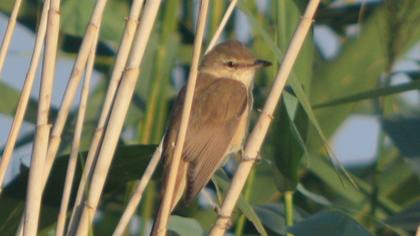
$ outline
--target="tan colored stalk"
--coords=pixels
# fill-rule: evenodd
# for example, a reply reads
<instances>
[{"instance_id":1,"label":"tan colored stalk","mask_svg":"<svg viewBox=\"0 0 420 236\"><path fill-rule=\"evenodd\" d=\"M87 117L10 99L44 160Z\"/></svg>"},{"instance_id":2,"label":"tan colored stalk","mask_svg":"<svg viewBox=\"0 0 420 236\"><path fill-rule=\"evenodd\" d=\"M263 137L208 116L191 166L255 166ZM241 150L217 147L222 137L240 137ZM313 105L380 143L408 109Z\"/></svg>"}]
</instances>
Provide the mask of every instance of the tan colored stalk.
<instances>
[{"instance_id":1,"label":"tan colored stalk","mask_svg":"<svg viewBox=\"0 0 420 236\"><path fill-rule=\"evenodd\" d=\"M123 214L112 236L118 236L123 234L136 210L141 201L144 190L150 180L151 176L152 176L159 161L161 157L162 142L161 142L158 149L154 154L148 165L147 170L146 170L137 186L135 191L131 197ZM208 47L206 52L210 50L214 45L219 37L223 29L226 25L227 21L231 15L236 4L238 0L233 0L226 11L225 15L220 24Z\"/></svg>"},{"instance_id":2,"label":"tan colored stalk","mask_svg":"<svg viewBox=\"0 0 420 236\"><path fill-rule=\"evenodd\" d=\"M139 17L142 9L144 0L134 0L132 4L129 16L127 20L115 63L111 77L107 93L100 118L91 144L79 185L77 195L72 213L69 225L71 225L83 197L85 190L86 181L92 172L92 168L99 144L101 142L107 119L108 119L110 110L114 99L117 88L120 82L122 73L127 60L138 24Z\"/></svg>"},{"instance_id":3,"label":"tan colored stalk","mask_svg":"<svg viewBox=\"0 0 420 236\"><path fill-rule=\"evenodd\" d=\"M167 224L170 212L178 169L182 154L182 151L185 139L193 98L198 70L199 61L201 52L201 47L204 35L205 27L207 19L208 5L209 4L208 0L202 0L199 13L196 36L194 43L194 47L192 61L188 81L184 104L182 112L182 118L175 146L171 164L168 175L166 187L162 202L160 218L156 221L160 223L157 226L157 235L166 235Z\"/></svg>"},{"instance_id":4,"label":"tan colored stalk","mask_svg":"<svg viewBox=\"0 0 420 236\"><path fill-rule=\"evenodd\" d=\"M239 0L231 0L231 1L222 19L208 46L205 52L206 55L215 45L219 39L223 30L225 27L227 23L227 22L232 14L235 7L238 1Z\"/></svg>"},{"instance_id":5,"label":"tan colored stalk","mask_svg":"<svg viewBox=\"0 0 420 236\"><path fill-rule=\"evenodd\" d=\"M91 224L105 183L106 178L118 141L133 93L135 88L139 73L139 68L143 58L144 54L161 2L160 0L147 1L144 14L138 27L135 39L125 71L123 73L120 85L119 85L115 99L106 128L100 150L99 149L95 168L89 183L89 189L83 205L79 219L74 219L68 235L86 236L88 232L88 228Z\"/></svg>"},{"instance_id":6,"label":"tan colored stalk","mask_svg":"<svg viewBox=\"0 0 420 236\"><path fill-rule=\"evenodd\" d=\"M48 12L47 29L45 47L45 51L43 61L43 66L39 98L38 112L37 117L37 124L35 138L33 146L31 164L29 174L28 187L25 208L25 215L23 229L23 235L28 236L33 236L37 235L37 231L42 197L42 191L38 191L42 188L42 181L44 166L48 145L50 129L50 125L48 121L54 77L57 52L57 48L59 32L60 16L59 12L60 6L60 0L51 0L50 7Z\"/></svg>"},{"instance_id":7,"label":"tan colored stalk","mask_svg":"<svg viewBox=\"0 0 420 236\"><path fill-rule=\"evenodd\" d=\"M137 208L137 207L141 200L144 191L154 172L161 158L162 151L162 147L163 139L155 152L147 167L130 200L112 236L122 236Z\"/></svg>"},{"instance_id":8,"label":"tan colored stalk","mask_svg":"<svg viewBox=\"0 0 420 236\"><path fill-rule=\"evenodd\" d=\"M68 163L67 172L64 187L63 195L57 222L57 226L55 235L60 236L64 235L65 224L66 220L67 211L76 168L79 151L80 143L85 115L87 101L88 99L90 83L94 65L96 50L96 45L91 48L91 51L89 56L86 70L85 79L83 84L82 93L79 106L79 110L76 123L75 130L71 152ZM98 32L95 36L98 37Z\"/></svg>"},{"instance_id":9,"label":"tan colored stalk","mask_svg":"<svg viewBox=\"0 0 420 236\"><path fill-rule=\"evenodd\" d=\"M3 38L0 50L0 76L2 71L4 64L5 58L6 58L15 27L18 14L21 4L22 0L16 0L13 7L6 29L6 31Z\"/></svg>"},{"instance_id":10,"label":"tan colored stalk","mask_svg":"<svg viewBox=\"0 0 420 236\"><path fill-rule=\"evenodd\" d=\"M44 189L61 141L61 137L69 112L71 108L85 67L91 48L96 47L98 38L96 35L98 34L104 10L107 0L98 0L85 34L77 57L74 64L60 108L57 117L57 119L53 127L51 134L51 139L48 148L47 158L45 162L43 178L43 183L41 191Z\"/></svg>"},{"instance_id":11,"label":"tan colored stalk","mask_svg":"<svg viewBox=\"0 0 420 236\"><path fill-rule=\"evenodd\" d=\"M228 192L220 210L218 218L210 233L211 236L222 236L228 226L230 217L250 172L253 166L255 158L257 157L267 131L272 120L272 117L288 77L290 73L312 23L313 17L319 4L320 0L311 0L308 5L299 25L287 50L273 86L260 117L257 122L249 138L244 152L244 156L247 160L242 161L237 170L231 184Z\"/></svg>"},{"instance_id":12,"label":"tan colored stalk","mask_svg":"<svg viewBox=\"0 0 420 236\"><path fill-rule=\"evenodd\" d=\"M4 150L2 158L0 160L0 195L1 195L4 178L12 156L13 150L15 146L24 117L32 88L33 83L35 79L35 75L38 67L45 36L50 0L45 0L38 29L38 32L36 36L34 49L32 55L30 64L20 96L19 101L12 125L10 130L6 144Z\"/></svg>"}]
</instances>

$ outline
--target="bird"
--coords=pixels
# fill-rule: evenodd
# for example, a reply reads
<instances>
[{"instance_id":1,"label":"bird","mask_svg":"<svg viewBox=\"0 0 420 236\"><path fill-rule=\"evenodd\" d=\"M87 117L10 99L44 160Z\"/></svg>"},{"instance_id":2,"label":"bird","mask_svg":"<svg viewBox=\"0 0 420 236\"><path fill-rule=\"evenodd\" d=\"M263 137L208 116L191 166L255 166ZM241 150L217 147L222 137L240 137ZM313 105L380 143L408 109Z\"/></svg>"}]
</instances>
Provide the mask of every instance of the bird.
<instances>
[{"instance_id":1,"label":"bird","mask_svg":"<svg viewBox=\"0 0 420 236\"><path fill-rule=\"evenodd\" d=\"M178 169L171 205L171 213L175 208L183 195L187 203L191 202L194 198L209 181L214 173L221 165L228 154L237 152L241 150L247 132L250 112L252 108L253 99L252 92L254 76L258 69L271 65L268 61L256 59L247 47L235 40L230 40L217 45L204 56L199 66L195 89L193 97L192 106L180 163ZM186 90L184 86L176 98L170 118L170 121L163 140L162 158L164 162L164 174L161 194L163 197L174 150L175 144L182 117L182 113ZM150 235L157 235L161 207L160 206Z\"/></svg>"}]
</instances>

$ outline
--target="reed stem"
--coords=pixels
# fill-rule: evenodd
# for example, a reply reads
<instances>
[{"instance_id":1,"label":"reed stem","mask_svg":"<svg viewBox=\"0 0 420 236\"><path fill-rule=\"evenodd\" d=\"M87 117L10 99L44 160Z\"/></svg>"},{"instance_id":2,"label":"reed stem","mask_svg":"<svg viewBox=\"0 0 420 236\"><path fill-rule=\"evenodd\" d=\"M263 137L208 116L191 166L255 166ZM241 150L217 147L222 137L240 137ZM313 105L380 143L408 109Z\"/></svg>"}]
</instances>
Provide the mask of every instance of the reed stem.
<instances>
[{"instance_id":1,"label":"reed stem","mask_svg":"<svg viewBox=\"0 0 420 236\"><path fill-rule=\"evenodd\" d=\"M55 70L60 20L60 16L59 12L60 8L60 0L51 0L48 12L47 29L46 35L45 50L43 61L43 66L39 96L39 101L37 117L37 124L35 138L33 146L31 163L30 167L26 201L25 208L25 214L23 228L23 235L28 236L37 235L38 224L40 212L42 196L42 191L39 191L42 187L43 168L45 164L49 140L50 129L51 127L49 123L49 114L52 92Z\"/></svg>"},{"instance_id":2,"label":"reed stem","mask_svg":"<svg viewBox=\"0 0 420 236\"><path fill-rule=\"evenodd\" d=\"M96 51L96 46L92 46L90 54L88 60L84 83L83 84L82 93L79 106L79 110L76 123L75 129L75 133L73 137L73 142L71 152L68 163L67 171L65 181L63 194L59 213L57 221L57 226L55 235L60 236L64 235L65 226L67 211L74 179L79 151L80 143L85 116L86 107L89 94L90 82L94 66L95 57ZM95 36L98 37L98 32Z\"/></svg>"},{"instance_id":3,"label":"reed stem","mask_svg":"<svg viewBox=\"0 0 420 236\"><path fill-rule=\"evenodd\" d=\"M21 127L23 122L24 116L26 111L36 72L38 67L42 49L45 38L48 15L50 0L45 0L43 7L39 26L35 41L34 49L32 55L30 64L20 96L16 112L13 121L4 150L2 158L0 160L0 194L1 196L4 178L12 156L13 152L19 133Z\"/></svg>"},{"instance_id":4,"label":"reed stem","mask_svg":"<svg viewBox=\"0 0 420 236\"><path fill-rule=\"evenodd\" d=\"M194 43L192 62L187 86L184 104L182 112L182 118L179 130L169 171L166 188L161 207L162 210L159 216L157 228L157 235L166 235L167 224L171 209L171 204L175 187L175 183L184 143L190 114L193 98L198 70L199 61L201 52L201 47L204 35L204 31L206 25L209 0L202 0L200 7L196 35Z\"/></svg>"},{"instance_id":5,"label":"reed stem","mask_svg":"<svg viewBox=\"0 0 420 236\"><path fill-rule=\"evenodd\" d=\"M252 168L255 161L251 159L258 157L259 152L270 124L276 107L289 75L296 60L298 54L303 44L305 38L311 26L313 17L320 2L320 0L311 0L308 4L306 10L287 50L273 86L265 104L264 108L249 138L245 149L244 156L252 160L242 161L237 170L231 184L228 192L220 210L218 218L210 233L211 236L222 236L228 227L229 220L233 210L240 195L241 191Z\"/></svg>"},{"instance_id":6,"label":"reed stem","mask_svg":"<svg viewBox=\"0 0 420 236\"><path fill-rule=\"evenodd\" d=\"M97 155L95 168L91 178L88 179L89 187L86 197L83 202L83 206L81 206L80 217L74 220L73 225L70 226L69 235L79 235L83 236L88 234L88 229L92 222L104 185L105 181L123 126L125 118L127 114L128 108L135 89L139 73L139 67L142 61L144 54L161 2L160 0L146 2L144 14L139 24L129 59L127 63L126 68L122 76L121 82L118 88L104 135L104 137Z\"/></svg>"},{"instance_id":7,"label":"reed stem","mask_svg":"<svg viewBox=\"0 0 420 236\"><path fill-rule=\"evenodd\" d=\"M2 71L7 53L9 49L14 30L16 25L16 21L21 4L22 0L16 0L13 7L11 14L9 18L5 33L1 44L0 51L0 76Z\"/></svg>"}]
</instances>

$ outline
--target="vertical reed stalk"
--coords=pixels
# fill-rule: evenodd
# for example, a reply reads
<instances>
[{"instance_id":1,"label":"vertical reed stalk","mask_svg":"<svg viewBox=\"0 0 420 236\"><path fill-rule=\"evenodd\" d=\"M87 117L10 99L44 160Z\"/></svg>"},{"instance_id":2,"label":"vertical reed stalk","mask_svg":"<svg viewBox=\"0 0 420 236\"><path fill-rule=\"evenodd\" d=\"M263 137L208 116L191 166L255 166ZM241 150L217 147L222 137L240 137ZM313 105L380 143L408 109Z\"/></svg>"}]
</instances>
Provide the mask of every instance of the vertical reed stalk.
<instances>
[{"instance_id":1,"label":"vertical reed stalk","mask_svg":"<svg viewBox=\"0 0 420 236\"><path fill-rule=\"evenodd\" d=\"M249 176L245 189L245 193L243 194L244 198L247 202L250 200L252 192L253 185L255 180L256 172L255 174L256 170L254 169L253 168ZM239 219L237 225L236 223L235 236L239 236L243 235L243 231L245 226L246 220L245 216L246 215L242 214Z\"/></svg>"},{"instance_id":2,"label":"vertical reed stalk","mask_svg":"<svg viewBox=\"0 0 420 236\"><path fill-rule=\"evenodd\" d=\"M16 0L15 2L10 16L8 22L2 43L0 49L0 76L2 71L4 64L4 63L11 41L15 27L18 14L21 4L22 0Z\"/></svg>"},{"instance_id":3,"label":"vertical reed stalk","mask_svg":"<svg viewBox=\"0 0 420 236\"><path fill-rule=\"evenodd\" d=\"M245 150L244 155L249 160L245 161L242 161L237 170L233 179L228 192L220 210L218 218L210 233L211 236L219 236L223 235L227 228L228 222L233 210L240 195L241 191L252 168L255 161L251 159L257 157L272 119L276 107L289 75L296 60L298 54L303 44L305 38L311 26L313 17L319 4L320 0L310 0L304 14L287 50L273 86L265 104L264 108L248 140Z\"/></svg>"},{"instance_id":4,"label":"vertical reed stalk","mask_svg":"<svg viewBox=\"0 0 420 236\"><path fill-rule=\"evenodd\" d=\"M223 30L225 27L227 23L227 22L232 14L234 9L236 5L238 0L231 0L231 1L224 15L220 24L217 29L208 46L205 52L206 53L208 53L215 45L219 39Z\"/></svg>"},{"instance_id":5,"label":"vertical reed stalk","mask_svg":"<svg viewBox=\"0 0 420 236\"><path fill-rule=\"evenodd\" d=\"M57 221L57 226L55 235L60 236L64 235L64 232L68 205L70 197L76 168L79 151L80 143L85 115L87 100L88 100L90 83L94 65L96 50L96 45L93 45L89 56L85 75L85 79L83 84L82 93L79 106L79 110L76 123L75 130L71 152L68 162L68 164L64 188L60 209ZM97 38L99 33L97 33L96 36Z\"/></svg>"},{"instance_id":6,"label":"vertical reed stalk","mask_svg":"<svg viewBox=\"0 0 420 236\"><path fill-rule=\"evenodd\" d=\"M48 15L48 11L50 3L50 0L45 0L38 29L38 32L36 36L34 48L32 55L30 64L21 93L15 116L12 124L4 150L2 158L0 160L0 195L1 195L4 178L12 156L13 150L15 146L24 117L32 88L33 83L35 79L35 74L37 70L46 32L46 28Z\"/></svg>"},{"instance_id":7,"label":"vertical reed stalk","mask_svg":"<svg viewBox=\"0 0 420 236\"><path fill-rule=\"evenodd\" d=\"M202 0L201 3L198 20L196 36L194 43L192 62L187 86L184 104L182 112L182 118L175 146L171 164L169 171L165 193L163 197L161 208L162 210L159 216L157 228L157 235L165 235L166 233L167 224L170 213L171 203L173 196L178 169L182 154L182 150L184 143L191 109L195 87L201 50L207 18L208 7L209 3L208 0Z\"/></svg>"},{"instance_id":8,"label":"vertical reed stalk","mask_svg":"<svg viewBox=\"0 0 420 236\"><path fill-rule=\"evenodd\" d=\"M57 118L52 130L50 144L49 142L47 157L45 162L43 178L43 183L41 191L43 191L46 183L61 142L61 136L69 113L75 97L88 57L92 47L96 48L99 31L104 10L107 0L98 0L92 15L90 22L87 27L86 33L84 37L71 73L63 99L61 103Z\"/></svg>"},{"instance_id":9,"label":"vertical reed stalk","mask_svg":"<svg viewBox=\"0 0 420 236\"><path fill-rule=\"evenodd\" d=\"M101 23L103 12L106 4L106 0L99 0L96 5L90 22L88 26L80 48L79 53L74 64L70 77L60 108L59 112L51 133L46 155L45 159L43 162L44 170L42 171L41 182L37 190L41 195L41 197L46 184L61 141L61 135L75 96L90 52L91 47L96 47L98 37L95 35L99 33L99 28ZM55 12L59 15L58 7Z\"/></svg>"},{"instance_id":10,"label":"vertical reed stalk","mask_svg":"<svg viewBox=\"0 0 420 236\"><path fill-rule=\"evenodd\" d=\"M23 229L23 235L28 236L35 236L37 233L38 223L41 205L42 191L39 191L42 187L43 168L45 163L49 138L50 129L50 125L48 121L54 77L56 60L57 48L59 32L60 16L59 12L60 8L60 0L52 0L48 13L46 42L45 45L45 52L43 62L43 66L39 98L38 112L37 117L37 124L35 138L33 146L32 157L29 175L28 186L25 209L25 215Z\"/></svg>"},{"instance_id":11,"label":"vertical reed stalk","mask_svg":"<svg viewBox=\"0 0 420 236\"><path fill-rule=\"evenodd\" d=\"M86 181L90 176L93 170L94 162L100 142L101 142L107 119L108 119L110 110L114 99L117 88L120 82L122 73L130 51L138 23L139 18L143 5L144 0L134 0L132 4L129 16L126 23L125 28L116 59L111 77L110 82L100 118L89 150L85 165L79 185L76 198L69 225L72 225L73 220L76 215L82 200L85 190Z\"/></svg>"},{"instance_id":12,"label":"vertical reed stalk","mask_svg":"<svg viewBox=\"0 0 420 236\"><path fill-rule=\"evenodd\" d=\"M139 73L139 67L142 61L144 54L161 2L160 0L154 1L147 1L145 11L138 28L133 46L126 68L122 76L121 82L118 88L114 103L112 108L107 126L101 146L101 148L98 152L97 160L94 171L90 179L88 192L81 210L80 219L75 218L73 224L69 232L70 236L74 234L83 236L88 234L88 228L91 224L103 189L106 178L118 141L133 93L135 88Z\"/></svg>"},{"instance_id":13,"label":"vertical reed stalk","mask_svg":"<svg viewBox=\"0 0 420 236\"><path fill-rule=\"evenodd\" d=\"M137 207L141 200L144 191L154 172L158 164L161 157L163 139L158 148L155 152L146 169L140 181L137 186L135 191L131 197L127 206L112 236L122 236L137 208Z\"/></svg>"}]
</instances>

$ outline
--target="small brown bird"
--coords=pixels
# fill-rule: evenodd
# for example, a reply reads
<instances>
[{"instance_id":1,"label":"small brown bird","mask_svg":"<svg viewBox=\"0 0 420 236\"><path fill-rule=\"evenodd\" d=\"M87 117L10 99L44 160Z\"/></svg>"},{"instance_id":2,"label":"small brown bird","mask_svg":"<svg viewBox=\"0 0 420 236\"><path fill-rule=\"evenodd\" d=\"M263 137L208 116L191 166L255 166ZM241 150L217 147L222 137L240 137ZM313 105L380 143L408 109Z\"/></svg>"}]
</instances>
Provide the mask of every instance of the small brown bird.
<instances>
[{"instance_id":1,"label":"small brown bird","mask_svg":"<svg viewBox=\"0 0 420 236\"><path fill-rule=\"evenodd\" d=\"M257 60L244 45L237 41L228 41L218 45L207 54L203 59L200 66L193 98L192 108L184 145L181 160L175 185L171 208L171 213L185 192L186 202L191 201L209 181L214 173L224 161L226 155L241 149L248 126L249 113L252 107L252 94L253 80L256 70L272 64L263 60ZM175 103L170 122L163 142L163 158L165 162L164 168L168 171L171 164L175 143L181 120L186 88L184 87L179 93ZM155 221L151 235L156 235L158 222ZM168 176L166 170L162 194L164 193ZM159 219L160 209L156 218Z\"/></svg>"}]
</instances>

